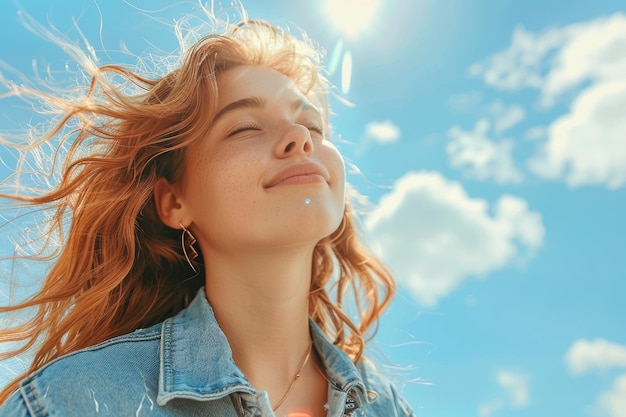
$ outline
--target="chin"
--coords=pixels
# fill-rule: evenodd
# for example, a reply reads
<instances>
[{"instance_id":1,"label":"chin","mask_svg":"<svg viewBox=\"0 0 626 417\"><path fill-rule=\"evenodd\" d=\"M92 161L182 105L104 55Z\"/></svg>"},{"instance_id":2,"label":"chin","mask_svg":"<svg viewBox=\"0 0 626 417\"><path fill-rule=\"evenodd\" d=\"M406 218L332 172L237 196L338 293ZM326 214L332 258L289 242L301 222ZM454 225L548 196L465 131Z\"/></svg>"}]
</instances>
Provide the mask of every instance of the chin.
<instances>
[{"instance_id":1,"label":"chin","mask_svg":"<svg viewBox=\"0 0 626 417\"><path fill-rule=\"evenodd\" d=\"M343 202L333 198L321 198L311 193L309 198L304 194L298 198L284 199L263 211L268 214L256 219L264 224L261 229L256 229L253 224L261 225L256 221L252 221L246 229L262 240L279 241L281 246L289 246L312 242L316 243L332 234L340 225L343 218L345 208ZM305 202L310 198L309 205Z\"/></svg>"},{"instance_id":2,"label":"chin","mask_svg":"<svg viewBox=\"0 0 626 417\"><path fill-rule=\"evenodd\" d=\"M277 231L279 235L274 235L281 241L280 246L290 246L311 245L315 246L318 242L329 236L336 231L340 224L342 218L336 219L324 219L317 217L318 218L300 219L288 225L284 223L284 227Z\"/></svg>"}]
</instances>

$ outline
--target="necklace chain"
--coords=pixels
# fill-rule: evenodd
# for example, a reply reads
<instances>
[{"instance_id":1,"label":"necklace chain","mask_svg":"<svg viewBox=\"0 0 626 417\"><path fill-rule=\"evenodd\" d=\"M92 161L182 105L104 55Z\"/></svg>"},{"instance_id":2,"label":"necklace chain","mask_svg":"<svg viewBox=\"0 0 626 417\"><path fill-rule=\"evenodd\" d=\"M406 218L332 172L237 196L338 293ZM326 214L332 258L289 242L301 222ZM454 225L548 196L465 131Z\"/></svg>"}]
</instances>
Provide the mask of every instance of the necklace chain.
<instances>
[{"instance_id":1,"label":"necklace chain","mask_svg":"<svg viewBox=\"0 0 626 417\"><path fill-rule=\"evenodd\" d=\"M284 394L276 404L272 407L272 411L276 411L284 402L287 398L301 374L304 368L308 362L311 354L312 348L312 340L311 340L308 347L306 355L302 364L297 372L294 376L288 388Z\"/></svg>"}]
</instances>

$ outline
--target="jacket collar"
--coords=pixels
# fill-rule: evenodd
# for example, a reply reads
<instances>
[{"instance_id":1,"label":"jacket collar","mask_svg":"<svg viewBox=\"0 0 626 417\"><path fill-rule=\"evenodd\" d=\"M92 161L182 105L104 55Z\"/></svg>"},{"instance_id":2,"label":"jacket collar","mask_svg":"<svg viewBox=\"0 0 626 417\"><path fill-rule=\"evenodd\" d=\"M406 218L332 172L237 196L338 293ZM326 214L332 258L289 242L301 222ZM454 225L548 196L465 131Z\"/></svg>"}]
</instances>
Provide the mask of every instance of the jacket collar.
<instances>
[{"instance_id":1,"label":"jacket collar","mask_svg":"<svg viewBox=\"0 0 626 417\"><path fill-rule=\"evenodd\" d=\"M353 389L358 389L364 397L366 391L362 376L354 364L341 349L329 342L326 336L316 323L311 319L309 320L312 338L315 348L318 353L324 367L333 389L344 392L348 392Z\"/></svg>"},{"instance_id":2,"label":"jacket collar","mask_svg":"<svg viewBox=\"0 0 626 417\"><path fill-rule=\"evenodd\" d=\"M160 370L157 403L163 405L173 398L185 398L201 400L215 400L237 392L256 394L255 390L234 362L228 340L216 321L214 313L205 295L203 286L188 307L162 324L160 358ZM322 361L334 390L346 392L356 388L365 399L365 389L360 373L345 353L328 341L320 328L310 319L311 334L314 346Z\"/></svg>"}]
</instances>

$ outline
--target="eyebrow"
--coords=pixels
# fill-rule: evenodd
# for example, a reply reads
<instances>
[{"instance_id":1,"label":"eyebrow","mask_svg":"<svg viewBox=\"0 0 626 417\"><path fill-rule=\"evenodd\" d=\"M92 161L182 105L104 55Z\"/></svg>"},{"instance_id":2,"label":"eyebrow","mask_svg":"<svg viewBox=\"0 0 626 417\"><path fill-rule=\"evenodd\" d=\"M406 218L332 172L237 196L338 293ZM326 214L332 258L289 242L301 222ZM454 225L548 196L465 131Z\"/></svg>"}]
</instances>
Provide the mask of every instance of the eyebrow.
<instances>
[{"instance_id":1,"label":"eyebrow","mask_svg":"<svg viewBox=\"0 0 626 417\"><path fill-rule=\"evenodd\" d=\"M212 124L216 123L230 113L239 110L253 108L264 108L267 104L267 100L263 98L254 96L237 100L224 106L216 115L213 119ZM303 99L296 99L291 104L291 109L297 112L306 111L313 111L321 116L321 112L318 108L308 101Z\"/></svg>"},{"instance_id":2,"label":"eyebrow","mask_svg":"<svg viewBox=\"0 0 626 417\"><path fill-rule=\"evenodd\" d=\"M217 113L212 122L214 124L231 112L238 110L252 108L262 108L266 106L266 100L259 97L247 97L230 103L225 106Z\"/></svg>"}]
</instances>

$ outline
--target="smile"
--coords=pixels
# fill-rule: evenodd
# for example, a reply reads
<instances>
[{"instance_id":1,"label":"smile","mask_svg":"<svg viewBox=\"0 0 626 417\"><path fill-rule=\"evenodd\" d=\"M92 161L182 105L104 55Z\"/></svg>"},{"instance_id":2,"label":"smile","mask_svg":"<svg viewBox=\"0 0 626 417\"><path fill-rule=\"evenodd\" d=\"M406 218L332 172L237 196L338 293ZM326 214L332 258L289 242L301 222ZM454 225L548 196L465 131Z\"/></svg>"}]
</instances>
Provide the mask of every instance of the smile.
<instances>
[{"instance_id":1,"label":"smile","mask_svg":"<svg viewBox=\"0 0 626 417\"><path fill-rule=\"evenodd\" d=\"M270 179L264 187L269 188L280 186L295 185L322 184L328 182L328 175L322 167L313 163L310 162L291 165L281 170Z\"/></svg>"},{"instance_id":2,"label":"smile","mask_svg":"<svg viewBox=\"0 0 626 417\"><path fill-rule=\"evenodd\" d=\"M291 185L300 185L320 183L325 183L326 181L324 177L320 175L316 174L310 174L306 175L298 175L287 178L277 183L272 185L271 187Z\"/></svg>"}]
</instances>

